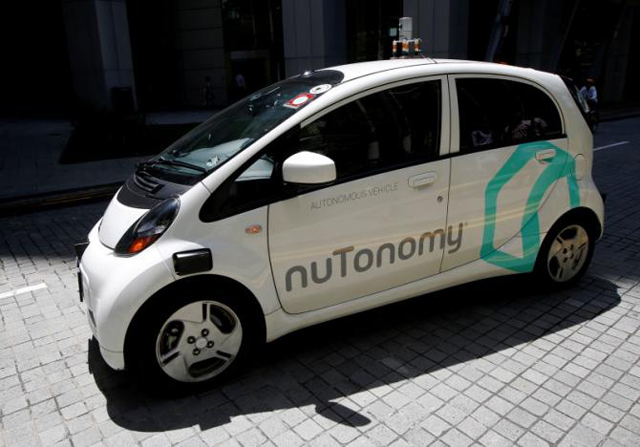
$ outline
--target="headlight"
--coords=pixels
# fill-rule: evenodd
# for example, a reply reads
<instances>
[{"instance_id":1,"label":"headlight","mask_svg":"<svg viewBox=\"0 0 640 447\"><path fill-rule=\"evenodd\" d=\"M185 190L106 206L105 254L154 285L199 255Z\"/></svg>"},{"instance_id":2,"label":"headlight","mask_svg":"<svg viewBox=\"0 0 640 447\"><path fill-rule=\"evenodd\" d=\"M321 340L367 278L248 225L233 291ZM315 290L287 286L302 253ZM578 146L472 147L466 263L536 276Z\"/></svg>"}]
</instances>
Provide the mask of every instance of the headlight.
<instances>
[{"instance_id":1,"label":"headlight","mask_svg":"<svg viewBox=\"0 0 640 447\"><path fill-rule=\"evenodd\" d=\"M179 208L179 199L175 198L170 198L155 206L137 220L127 231L121 238L115 248L115 253L119 255L128 256L134 255L142 251L154 243L170 226L178 212Z\"/></svg>"}]
</instances>

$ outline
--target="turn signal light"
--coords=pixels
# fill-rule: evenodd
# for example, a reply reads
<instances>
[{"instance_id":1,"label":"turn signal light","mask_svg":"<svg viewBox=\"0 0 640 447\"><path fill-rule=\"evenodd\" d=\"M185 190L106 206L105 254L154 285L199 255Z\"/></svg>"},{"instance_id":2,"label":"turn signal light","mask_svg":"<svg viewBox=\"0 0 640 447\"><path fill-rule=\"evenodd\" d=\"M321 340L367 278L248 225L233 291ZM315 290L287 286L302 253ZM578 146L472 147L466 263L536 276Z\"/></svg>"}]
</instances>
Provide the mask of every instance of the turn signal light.
<instances>
[{"instance_id":1,"label":"turn signal light","mask_svg":"<svg viewBox=\"0 0 640 447\"><path fill-rule=\"evenodd\" d=\"M147 236L138 238L134 240L128 249L127 252L131 254L135 254L142 251L150 245L157 239L158 235L151 236Z\"/></svg>"}]
</instances>

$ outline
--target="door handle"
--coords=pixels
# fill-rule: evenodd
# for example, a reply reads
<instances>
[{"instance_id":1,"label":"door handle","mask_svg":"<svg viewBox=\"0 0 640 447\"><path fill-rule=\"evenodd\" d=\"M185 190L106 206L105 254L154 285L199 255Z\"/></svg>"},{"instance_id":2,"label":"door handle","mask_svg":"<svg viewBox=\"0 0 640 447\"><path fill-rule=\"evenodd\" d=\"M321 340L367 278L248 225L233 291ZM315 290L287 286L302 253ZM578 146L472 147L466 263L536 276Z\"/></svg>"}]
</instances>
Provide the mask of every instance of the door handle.
<instances>
[{"instance_id":1,"label":"door handle","mask_svg":"<svg viewBox=\"0 0 640 447\"><path fill-rule=\"evenodd\" d=\"M409 178L408 182L410 187L414 188L418 188L426 186L432 184L437 180L438 176L436 172L428 172L430 173L425 173L413 176Z\"/></svg>"},{"instance_id":2,"label":"door handle","mask_svg":"<svg viewBox=\"0 0 640 447\"><path fill-rule=\"evenodd\" d=\"M555 157L556 153L557 152L553 149L550 149L546 150L542 150L537 152L536 155L536 160L539 161L543 161L551 159Z\"/></svg>"}]
</instances>

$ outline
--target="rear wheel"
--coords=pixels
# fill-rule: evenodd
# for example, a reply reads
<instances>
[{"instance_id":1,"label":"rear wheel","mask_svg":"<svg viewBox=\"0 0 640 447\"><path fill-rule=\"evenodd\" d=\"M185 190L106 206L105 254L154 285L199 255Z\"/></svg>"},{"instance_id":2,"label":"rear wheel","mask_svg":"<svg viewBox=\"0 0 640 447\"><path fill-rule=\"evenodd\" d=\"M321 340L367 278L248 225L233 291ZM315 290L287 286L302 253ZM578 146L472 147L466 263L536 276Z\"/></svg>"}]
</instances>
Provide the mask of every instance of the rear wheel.
<instances>
[{"instance_id":1,"label":"rear wheel","mask_svg":"<svg viewBox=\"0 0 640 447\"><path fill-rule=\"evenodd\" d=\"M589 227L580 223L570 222L561 222L552 228L540 250L536 264L536 274L548 285L559 287L567 287L577 282L587 269L590 263L593 253L595 239Z\"/></svg>"}]
</instances>

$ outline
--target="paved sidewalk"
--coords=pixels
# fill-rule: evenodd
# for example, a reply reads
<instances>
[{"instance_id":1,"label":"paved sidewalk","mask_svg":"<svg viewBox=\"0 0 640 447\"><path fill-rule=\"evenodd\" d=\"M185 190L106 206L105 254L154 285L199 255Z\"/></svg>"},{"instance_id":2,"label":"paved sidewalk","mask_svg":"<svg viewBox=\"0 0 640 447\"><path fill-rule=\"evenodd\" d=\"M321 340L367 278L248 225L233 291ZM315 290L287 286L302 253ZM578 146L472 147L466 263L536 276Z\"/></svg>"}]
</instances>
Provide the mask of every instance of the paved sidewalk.
<instances>
[{"instance_id":1,"label":"paved sidewalk","mask_svg":"<svg viewBox=\"0 0 640 447\"><path fill-rule=\"evenodd\" d=\"M595 178L602 190L609 193L606 230L588 274L575 289L549 294L536 292L519 276L476 283L430 295L294 333L266 347L252 370L222 387L177 399L150 396L137 389L128 374L113 372L103 363L86 321L85 309L78 301L72 243L85 235L103 212L106 203L101 203L0 219L0 447L121 445L164 446L172 445L385 446L468 445L503 446L640 446L640 198L636 184L640 167L640 145L633 143L595 153ZM638 139L637 122L606 123L613 134Z\"/></svg>"},{"instance_id":2,"label":"paved sidewalk","mask_svg":"<svg viewBox=\"0 0 640 447\"><path fill-rule=\"evenodd\" d=\"M74 164L59 164L58 161L65 147L72 130L70 122L62 120L0 120L0 173L0 200L75 189L124 181L140 158L136 157Z\"/></svg>"}]
</instances>

